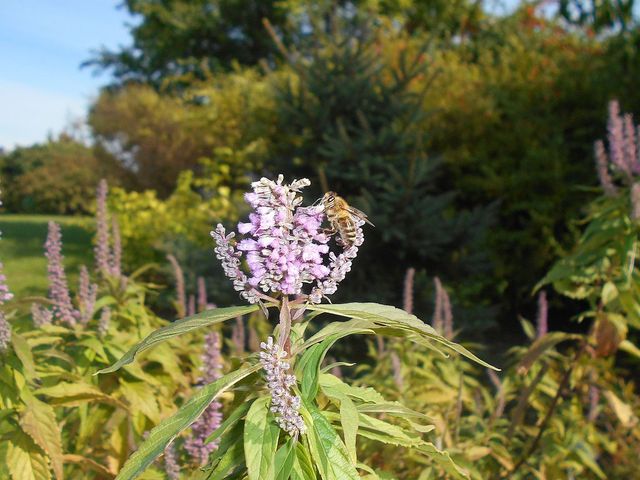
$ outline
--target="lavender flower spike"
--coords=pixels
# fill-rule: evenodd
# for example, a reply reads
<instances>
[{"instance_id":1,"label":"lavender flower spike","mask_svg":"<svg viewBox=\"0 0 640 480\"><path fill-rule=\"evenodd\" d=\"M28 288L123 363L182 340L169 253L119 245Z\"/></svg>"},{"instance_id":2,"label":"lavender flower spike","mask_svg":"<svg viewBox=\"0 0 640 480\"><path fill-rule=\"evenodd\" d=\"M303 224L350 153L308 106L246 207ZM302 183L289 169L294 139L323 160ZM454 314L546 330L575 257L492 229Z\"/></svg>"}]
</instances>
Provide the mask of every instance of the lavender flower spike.
<instances>
[{"instance_id":1,"label":"lavender flower spike","mask_svg":"<svg viewBox=\"0 0 640 480\"><path fill-rule=\"evenodd\" d=\"M179 480L180 476L180 467L177 460L176 455L175 447L173 443L171 443L165 448L164 453L165 470L169 479L170 480Z\"/></svg>"},{"instance_id":2,"label":"lavender flower spike","mask_svg":"<svg viewBox=\"0 0 640 480\"><path fill-rule=\"evenodd\" d=\"M104 307L101 312L101 314L98 325L98 335L100 338L104 338L108 332L111 316L111 311L109 307Z\"/></svg>"},{"instance_id":3,"label":"lavender flower spike","mask_svg":"<svg viewBox=\"0 0 640 480\"><path fill-rule=\"evenodd\" d=\"M166 256L171 264L174 272L176 293L176 307L179 318L184 317L187 312L186 296L184 274L182 269L178 261L174 255L170 254Z\"/></svg>"},{"instance_id":4,"label":"lavender flower spike","mask_svg":"<svg viewBox=\"0 0 640 480\"><path fill-rule=\"evenodd\" d=\"M38 328L51 324L53 319L53 315L52 311L34 302L31 307L32 320L35 327Z\"/></svg>"},{"instance_id":5,"label":"lavender flower spike","mask_svg":"<svg viewBox=\"0 0 640 480\"><path fill-rule=\"evenodd\" d=\"M8 286L6 282L6 277L3 272L4 267L0 261L0 306L13 298L13 294L10 291Z\"/></svg>"},{"instance_id":6,"label":"lavender flower spike","mask_svg":"<svg viewBox=\"0 0 640 480\"><path fill-rule=\"evenodd\" d=\"M204 277L199 276L197 279L197 286L198 300L197 298L198 311L201 312L207 309L208 302L207 297L206 285Z\"/></svg>"},{"instance_id":7,"label":"lavender flower spike","mask_svg":"<svg viewBox=\"0 0 640 480\"><path fill-rule=\"evenodd\" d=\"M108 184L104 178L99 183L97 190L96 201L96 243L94 251L96 266L97 271L104 274L110 271L110 258L109 235L107 204Z\"/></svg>"},{"instance_id":8,"label":"lavender flower spike","mask_svg":"<svg viewBox=\"0 0 640 480\"><path fill-rule=\"evenodd\" d=\"M208 436L219 427L222 422L222 415L221 411L222 405L218 402L214 400L192 426L192 436L188 438L185 444L185 448L196 464L203 465L207 463L209 454L217 448L217 442L205 443ZM215 332L211 332L205 336L204 351L202 358L202 381L208 384L222 377L222 360L220 352L220 339L219 334Z\"/></svg>"},{"instance_id":9,"label":"lavender flower spike","mask_svg":"<svg viewBox=\"0 0 640 480\"><path fill-rule=\"evenodd\" d=\"M61 252L62 246L60 226L54 222L49 222L48 227L48 234L45 246L45 255L48 260L49 298L54 302L53 311L53 315L55 319L70 326L75 326L78 315L72 305L63 264L63 257Z\"/></svg>"},{"instance_id":10,"label":"lavender flower spike","mask_svg":"<svg viewBox=\"0 0 640 480\"><path fill-rule=\"evenodd\" d=\"M538 339L542 337L548 333L548 305L547 296L545 291L541 291L538 297L538 305L537 328L537 337Z\"/></svg>"},{"instance_id":11,"label":"lavender flower spike","mask_svg":"<svg viewBox=\"0 0 640 480\"><path fill-rule=\"evenodd\" d=\"M8 350L11 340L11 328L5 316L4 312L0 311L0 354L4 353Z\"/></svg>"},{"instance_id":12,"label":"lavender flower spike","mask_svg":"<svg viewBox=\"0 0 640 480\"><path fill-rule=\"evenodd\" d=\"M276 421L282 430L286 431L289 435L295 438L306 432L306 426L299 412L301 401L299 397L291 393L291 388L297 383L296 376L287 373L290 367L286 360L287 354L270 336L266 342L261 343L260 361L266 374L267 385L271 393L271 411L276 414Z\"/></svg>"},{"instance_id":13,"label":"lavender flower spike","mask_svg":"<svg viewBox=\"0 0 640 480\"><path fill-rule=\"evenodd\" d=\"M329 251L329 238L321 227L324 217L323 205L301 207L302 199L298 194L302 188L311 184L307 179L295 180L290 184L283 184L282 174L275 182L266 178L252 184L253 192L245 194L245 199L255 211L249 215L249 223L238 223L238 232L247 236L238 242L234 241L235 233L227 234L223 226L219 225L211 234L217 245L215 250L217 258L221 261L226 275L233 281L235 289L250 303L255 303L266 293L271 292L286 295L302 295L305 284L311 284L308 300L318 304L324 296L335 293L338 284L346 275L364 239L361 228L363 221L357 220L356 239L353 245L348 247L342 245L343 251L338 255ZM240 266L243 255L249 268L249 275L242 271Z\"/></svg>"},{"instance_id":14,"label":"lavender flower spike","mask_svg":"<svg viewBox=\"0 0 640 480\"><path fill-rule=\"evenodd\" d=\"M90 282L89 272L85 266L83 265L80 270L78 294L78 302L80 310L80 323L86 326L90 319L92 318L97 295L97 285Z\"/></svg>"}]
</instances>

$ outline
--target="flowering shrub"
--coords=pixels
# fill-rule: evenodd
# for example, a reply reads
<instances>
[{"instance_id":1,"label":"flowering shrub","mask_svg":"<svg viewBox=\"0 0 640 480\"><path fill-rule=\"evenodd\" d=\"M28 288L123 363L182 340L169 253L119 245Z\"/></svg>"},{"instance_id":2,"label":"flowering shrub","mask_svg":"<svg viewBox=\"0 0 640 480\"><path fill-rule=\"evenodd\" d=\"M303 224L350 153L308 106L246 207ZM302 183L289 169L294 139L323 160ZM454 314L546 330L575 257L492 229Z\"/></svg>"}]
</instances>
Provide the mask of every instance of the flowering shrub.
<instances>
[{"instance_id":1,"label":"flowering shrub","mask_svg":"<svg viewBox=\"0 0 640 480\"><path fill-rule=\"evenodd\" d=\"M272 335L262 343L259 358L250 357L237 369L203 387L172 416L155 427L118 474L118 479L131 479L140 475L167 447L176 436L194 422L224 392L233 390L235 409L206 441L219 443L203 470L205 478L227 478L247 475L249 479L281 478L308 479L319 477L327 480L360 478L360 472L377 479L376 471L357 461L356 444L358 437L413 447L456 478L466 478L468 473L453 463L449 456L424 437L435 428L426 415L385 399L372 389L351 386L321 367L327 352L339 339L355 334L381 334L403 337L421 346L446 355L456 352L493 369L464 348L445 338L415 317L393 307L371 303L321 304L323 298L333 293L350 268L364 237L360 223L356 223L357 241L351 247L333 241L322 227L324 214L322 206L303 207L299 191L310 182L304 179L284 185L282 175L275 182L265 178L252 184L253 191L244 197L254 210L249 216L250 222L237 225L239 232L248 236L238 241L220 225L211 233L217 243L216 252L235 288L251 305L210 310L185 318L154 332L130 350L114 365L100 372L106 374L130 364L138 354L170 338L200 328L207 327L262 308L268 317L270 308L278 310L278 323ZM316 316L324 313L349 319L332 322L312 335L305 334ZM405 421L401 427L388 420L396 417ZM242 269L245 259L248 271Z\"/></svg>"}]
</instances>

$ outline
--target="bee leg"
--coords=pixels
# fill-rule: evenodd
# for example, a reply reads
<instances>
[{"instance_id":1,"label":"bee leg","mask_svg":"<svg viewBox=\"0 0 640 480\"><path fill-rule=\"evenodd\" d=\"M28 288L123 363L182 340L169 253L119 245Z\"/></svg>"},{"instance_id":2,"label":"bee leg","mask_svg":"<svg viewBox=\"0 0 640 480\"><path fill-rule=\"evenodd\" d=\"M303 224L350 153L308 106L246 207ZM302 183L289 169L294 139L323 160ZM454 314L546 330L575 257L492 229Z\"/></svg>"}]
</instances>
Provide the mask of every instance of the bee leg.
<instances>
[{"instance_id":1,"label":"bee leg","mask_svg":"<svg viewBox=\"0 0 640 480\"><path fill-rule=\"evenodd\" d=\"M322 228L322 233L323 233L328 236L331 236L337 233L337 230L334 228L324 228L323 230Z\"/></svg>"}]
</instances>

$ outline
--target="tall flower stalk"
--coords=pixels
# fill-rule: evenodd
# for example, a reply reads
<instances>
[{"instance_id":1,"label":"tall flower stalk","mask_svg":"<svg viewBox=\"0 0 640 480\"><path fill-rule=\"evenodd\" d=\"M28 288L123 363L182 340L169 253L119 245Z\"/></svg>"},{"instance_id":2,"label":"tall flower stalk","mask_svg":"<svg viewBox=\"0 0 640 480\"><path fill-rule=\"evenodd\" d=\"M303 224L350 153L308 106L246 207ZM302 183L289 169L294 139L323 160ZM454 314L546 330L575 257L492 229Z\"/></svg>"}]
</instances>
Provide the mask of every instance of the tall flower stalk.
<instances>
[{"instance_id":1,"label":"tall flower stalk","mask_svg":"<svg viewBox=\"0 0 640 480\"><path fill-rule=\"evenodd\" d=\"M0 353L5 352L8 348L11 341L11 328L3 310L0 310ZM3 264L0 262L0 306L13 298L13 295L10 291L6 282L6 277L3 272Z\"/></svg>"},{"instance_id":2,"label":"tall flower stalk","mask_svg":"<svg viewBox=\"0 0 640 480\"><path fill-rule=\"evenodd\" d=\"M222 420L221 403L214 401L207 408L196 422L192 426L192 434L185 444L185 448L189 454L197 465L202 465L206 464L210 453L217 448L217 442L206 443L207 437L220 426ZM218 332L212 332L206 335L204 345L204 351L202 356L201 379L203 383L211 383L218 379L222 376L222 362L220 338Z\"/></svg>"},{"instance_id":3,"label":"tall flower stalk","mask_svg":"<svg viewBox=\"0 0 640 480\"><path fill-rule=\"evenodd\" d=\"M355 241L348 246L335 242L338 252L330 250L330 236L322 225L325 220L324 205L302 206L301 190L311 183L306 179L295 180L289 184L283 184L284 177L280 175L276 182L265 178L251 184L253 192L245 194L245 199L253 210L247 223L238 223L238 232L245 237L237 241L235 232L228 233L220 223L211 234L216 244L215 252L223 267L225 273L241 296L250 303L266 302L279 305L279 337L276 342L272 337L261 343L260 360L265 374L267 386L271 395L271 408L280 427L294 438L303 434L306 428L299 412L300 400L293 391L297 381L296 377L288 372L292 362L289 337L292 322L302 315L305 303L320 303L322 299L336 292L338 285L350 270L364 239L361 219L354 217ZM241 267L244 260L248 268L247 273Z\"/></svg>"},{"instance_id":4,"label":"tall flower stalk","mask_svg":"<svg viewBox=\"0 0 640 480\"><path fill-rule=\"evenodd\" d=\"M122 245L119 225L115 217L109 224L109 215L107 203L108 191L108 185L106 180L102 179L99 183L96 196L96 243L94 249L95 263L97 272L104 276L121 277L121 272Z\"/></svg>"},{"instance_id":5,"label":"tall flower stalk","mask_svg":"<svg viewBox=\"0 0 640 480\"><path fill-rule=\"evenodd\" d=\"M166 256L172 267L175 281L176 298L175 303L177 313L179 318L184 317L187 312L187 305L185 283L184 273L177 259L174 255L170 254Z\"/></svg>"},{"instance_id":6,"label":"tall flower stalk","mask_svg":"<svg viewBox=\"0 0 640 480\"><path fill-rule=\"evenodd\" d=\"M92 283L91 282L88 270L83 264L80 269L78 293L78 299L80 322L83 325L87 325L93 315L97 294L97 285Z\"/></svg>"},{"instance_id":7,"label":"tall flower stalk","mask_svg":"<svg viewBox=\"0 0 640 480\"><path fill-rule=\"evenodd\" d=\"M79 314L74 308L71 301L66 275L63 264L62 245L62 240L60 226L54 222L49 222L47 239L45 245L45 255L48 261L49 297L53 303L53 318L58 321L72 327L76 325Z\"/></svg>"}]
</instances>

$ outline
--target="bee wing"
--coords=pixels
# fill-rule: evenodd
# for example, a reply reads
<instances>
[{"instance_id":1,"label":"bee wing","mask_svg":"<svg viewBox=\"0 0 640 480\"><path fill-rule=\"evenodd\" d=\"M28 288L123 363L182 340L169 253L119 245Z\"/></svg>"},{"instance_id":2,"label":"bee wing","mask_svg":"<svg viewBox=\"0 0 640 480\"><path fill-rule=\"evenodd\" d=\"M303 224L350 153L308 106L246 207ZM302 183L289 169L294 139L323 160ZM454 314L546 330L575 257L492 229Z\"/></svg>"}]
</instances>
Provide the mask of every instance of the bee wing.
<instances>
[{"instance_id":1,"label":"bee wing","mask_svg":"<svg viewBox=\"0 0 640 480\"><path fill-rule=\"evenodd\" d=\"M368 219L367 215L363 212L356 208L349 205L348 210L351 215L356 217L362 220L370 225L375 227L375 225L370 221Z\"/></svg>"}]
</instances>

